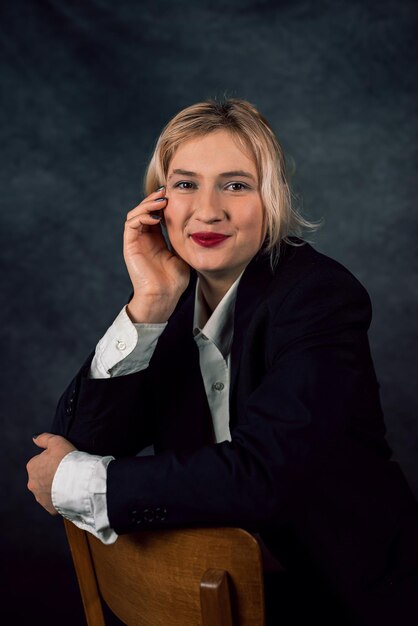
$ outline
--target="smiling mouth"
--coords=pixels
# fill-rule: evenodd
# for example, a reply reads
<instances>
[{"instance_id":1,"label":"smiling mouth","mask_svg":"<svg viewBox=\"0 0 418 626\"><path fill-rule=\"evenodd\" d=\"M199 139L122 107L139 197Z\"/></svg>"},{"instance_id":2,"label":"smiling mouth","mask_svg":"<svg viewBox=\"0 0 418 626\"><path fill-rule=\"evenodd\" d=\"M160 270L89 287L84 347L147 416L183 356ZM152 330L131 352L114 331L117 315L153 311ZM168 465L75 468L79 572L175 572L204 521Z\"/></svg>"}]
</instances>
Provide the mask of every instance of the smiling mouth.
<instances>
[{"instance_id":1,"label":"smiling mouth","mask_svg":"<svg viewBox=\"0 0 418 626\"><path fill-rule=\"evenodd\" d=\"M191 237L194 242L203 247L212 247L216 246L220 244L224 241L229 238L229 235L219 234L221 233L207 232L198 232L192 234Z\"/></svg>"}]
</instances>

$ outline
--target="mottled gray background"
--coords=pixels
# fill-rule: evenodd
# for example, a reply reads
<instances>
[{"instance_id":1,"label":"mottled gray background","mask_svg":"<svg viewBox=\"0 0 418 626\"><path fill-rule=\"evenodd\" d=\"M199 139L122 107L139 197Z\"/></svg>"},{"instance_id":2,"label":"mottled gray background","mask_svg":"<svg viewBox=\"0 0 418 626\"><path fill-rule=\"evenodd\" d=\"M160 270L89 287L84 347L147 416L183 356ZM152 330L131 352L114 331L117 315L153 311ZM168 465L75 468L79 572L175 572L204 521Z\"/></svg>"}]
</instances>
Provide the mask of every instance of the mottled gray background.
<instances>
[{"instance_id":1,"label":"mottled gray background","mask_svg":"<svg viewBox=\"0 0 418 626\"><path fill-rule=\"evenodd\" d=\"M417 74L417 3L403 0L359 1L200 1L2 0L0 7L1 161L2 349L1 559L9 584L2 584L2 622L25 624L35 615L46 625L82 624L80 604L60 520L48 517L26 490L25 462L35 452L30 435L49 428L58 396L125 301L130 289L120 249L124 214L140 200L143 170L162 125L180 108L207 97L227 95L250 99L268 117L282 142L293 170L293 184L308 218L324 220L315 245L350 268L368 288L375 308L370 340L382 393L389 439L414 491L418 494L417 349L418 330L417 235Z\"/></svg>"}]
</instances>

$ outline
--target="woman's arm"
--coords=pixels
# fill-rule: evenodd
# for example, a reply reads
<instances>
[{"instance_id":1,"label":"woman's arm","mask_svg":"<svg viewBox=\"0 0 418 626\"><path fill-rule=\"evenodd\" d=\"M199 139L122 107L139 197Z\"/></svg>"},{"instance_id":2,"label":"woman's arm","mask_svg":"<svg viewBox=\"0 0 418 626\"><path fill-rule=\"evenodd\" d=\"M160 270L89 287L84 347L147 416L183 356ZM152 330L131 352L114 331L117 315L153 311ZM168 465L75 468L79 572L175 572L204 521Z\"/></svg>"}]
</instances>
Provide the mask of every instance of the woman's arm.
<instances>
[{"instance_id":1,"label":"woman's arm","mask_svg":"<svg viewBox=\"0 0 418 626\"><path fill-rule=\"evenodd\" d=\"M149 400L150 396L150 386L148 369L129 375L106 379L91 379L88 375L93 354L87 360L59 400L51 432L63 436L78 449L92 454L120 456L137 453L152 442L154 416L152 404Z\"/></svg>"}]
</instances>

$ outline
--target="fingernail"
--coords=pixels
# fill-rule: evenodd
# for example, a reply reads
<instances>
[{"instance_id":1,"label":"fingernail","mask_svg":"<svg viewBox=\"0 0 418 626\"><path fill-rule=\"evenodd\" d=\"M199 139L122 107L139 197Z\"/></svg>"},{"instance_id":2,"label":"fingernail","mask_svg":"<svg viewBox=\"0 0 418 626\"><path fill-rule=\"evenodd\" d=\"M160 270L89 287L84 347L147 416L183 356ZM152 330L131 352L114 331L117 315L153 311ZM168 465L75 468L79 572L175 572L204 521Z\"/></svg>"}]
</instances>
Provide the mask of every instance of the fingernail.
<instances>
[{"instance_id":1,"label":"fingernail","mask_svg":"<svg viewBox=\"0 0 418 626\"><path fill-rule=\"evenodd\" d=\"M36 433L32 435L32 439L36 439L40 434L41 433Z\"/></svg>"},{"instance_id":2,"label":"fingernail","mask_svg":"<svg viewBox=\"0 0 418 626\"><path fill-rule=\"evenodd\" d=\"M165 187L163 184L162 186L158 187L156 191L158 192L166 188Z\"/></svg>"},{"instance_id":3,"label":"fingernail","mask_svg":"<svg viewBox=\"0 0 418 626\"><path fill-rule=\"evenodd\" d=\"M156 220L160 220L161 218L161 216L159 215L154 214L150 214L150 217Z\"/></svg>"},{"instance_id":4,"label":"fingernail","mask_svg":"<svg viewBox=\"0 0 418 626\"><path fill-rule=\"evenodd\" d=\"M162 198L158 198L153 201L155 202L160 202L165 201L168 199L165 197L160 197Z\"/></svg>"}]
</instances>

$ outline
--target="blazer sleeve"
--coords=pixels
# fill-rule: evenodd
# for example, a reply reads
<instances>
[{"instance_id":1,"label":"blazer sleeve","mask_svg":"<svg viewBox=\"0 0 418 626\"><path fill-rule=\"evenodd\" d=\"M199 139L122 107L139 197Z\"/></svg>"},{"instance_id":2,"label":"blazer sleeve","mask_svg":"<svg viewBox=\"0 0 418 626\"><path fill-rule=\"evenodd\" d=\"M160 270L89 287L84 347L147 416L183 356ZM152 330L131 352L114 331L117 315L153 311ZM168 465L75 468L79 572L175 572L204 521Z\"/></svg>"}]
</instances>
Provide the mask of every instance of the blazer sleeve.
<instances>
[{"instance_id":1,"label":"blazer sleeve","mask_svg":"<svg viewBox=\"0 0 418 626\"><path fill-rule=\"evenodd\" d=\"M155 457L117 459L109 464L107 496L110 524L119 534L147 526L160 527L200 524L242 525L259 529L285 521L293 515L301 500L309 497L311 486L320 473L332 473L336 467L350 465L357 442L381 441L382 431L378 388L368 347L367 332L371 316L370 302L366 290L347 272L333 269L328 271L314 271L306 276L278 302L273 294L258 309L247 331L238 381L238 423L232 431L232 441L204 446L187 455L165 452ZM248 383L255 359L260 372L257 384Z\"/></svg>"},{"instance_id":2,"label":"blazer sleeve","mask_svg":"<svg viewBox=\"0 0 418 626\"><path fill-rule=\"evenodd\" d=\"M141 449L151 444L153 439L153 404L151 400L151 384L148 368L137 373L106 379L91 379L88 375L94 352L90 355L59 400L52 426L52 432L64 436L78 449L91 454L121 456L138 453Z\"/></svg>"}]
</instances>

